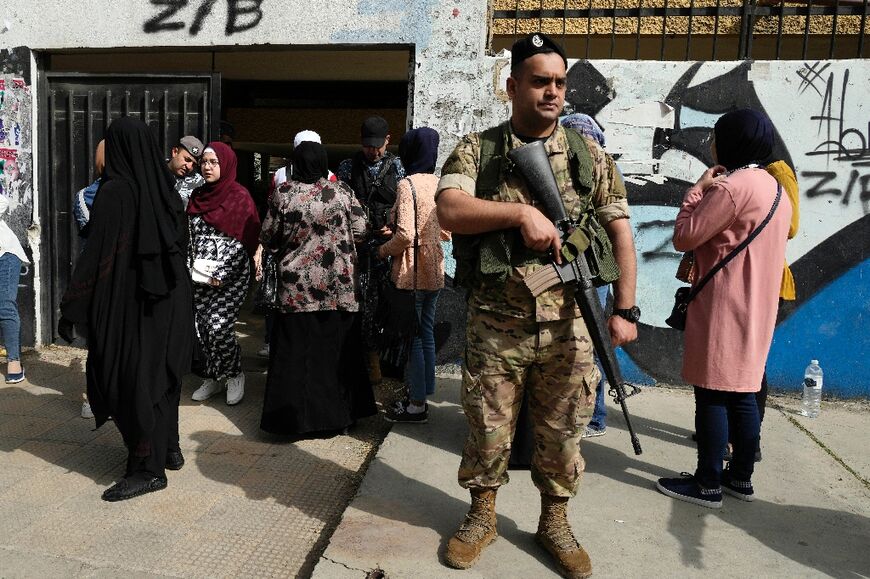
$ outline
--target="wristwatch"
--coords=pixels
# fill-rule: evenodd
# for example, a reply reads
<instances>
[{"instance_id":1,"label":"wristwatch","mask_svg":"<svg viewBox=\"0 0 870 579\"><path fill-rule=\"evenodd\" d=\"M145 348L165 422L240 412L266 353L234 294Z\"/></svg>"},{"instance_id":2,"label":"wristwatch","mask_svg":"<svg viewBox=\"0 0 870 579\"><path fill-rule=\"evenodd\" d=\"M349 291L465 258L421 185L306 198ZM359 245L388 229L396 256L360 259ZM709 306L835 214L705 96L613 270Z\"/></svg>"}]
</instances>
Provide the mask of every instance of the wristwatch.
<instances>
[{"instance_id":1,"label":"wristwatch","mask_svg":"<svg viewBox=\"0 0 870 579\"><path fill-rule=\"evenodd\" d=\"M626 309L613 309L613 315L619 316L632 323L637 323L640 319L641 315L641 311L639 307L635 305L630 308Z\"/></svg>"}]
</instances>

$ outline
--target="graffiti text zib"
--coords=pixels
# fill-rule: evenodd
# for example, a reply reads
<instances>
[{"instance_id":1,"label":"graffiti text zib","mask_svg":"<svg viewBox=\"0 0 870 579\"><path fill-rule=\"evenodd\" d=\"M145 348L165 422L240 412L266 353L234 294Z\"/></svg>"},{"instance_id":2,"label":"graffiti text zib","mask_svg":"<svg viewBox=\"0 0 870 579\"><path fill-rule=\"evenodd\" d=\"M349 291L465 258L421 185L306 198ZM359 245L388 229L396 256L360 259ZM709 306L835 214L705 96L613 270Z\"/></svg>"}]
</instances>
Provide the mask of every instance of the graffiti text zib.
<instances>
[{"instance_id":1,"label":"graffiti text zib","mask_svg":"<svg viewBox=\"0 0 870 579\"><path fill-rule=\"evenodd\" d=\"M825 196L839 197L843 205L848 205L855 197L862 203L867 204L870 200L870 174L862 174L857 170L853 169L850 174L849 180L845 189L827 186L837 178L838 174L833 171L801 171L801 178L811 181L811 185L806 191L806 195L809 199Z\"/></svg>"},{"instance_id":2,"label":"graffiti text zib","mask_svg":"<svg viewBox=\"0 0 870 579\"><path fill-rule=\"evenodd\" d=\"M156 13L143 24L143 31L150 34L160 32L183 30L187 28L186 17L190 17L191 5L197 6L193 13L189 31L190 36L198 35L206 21L211 15L218 0L202 0L198 3L187 0L150 0L151 5L158 9ZM225 0L227 4L225 34L228 36L250 30L258 26L264 16L262 8L263 0Z\"/></svg>"}]
</instances>

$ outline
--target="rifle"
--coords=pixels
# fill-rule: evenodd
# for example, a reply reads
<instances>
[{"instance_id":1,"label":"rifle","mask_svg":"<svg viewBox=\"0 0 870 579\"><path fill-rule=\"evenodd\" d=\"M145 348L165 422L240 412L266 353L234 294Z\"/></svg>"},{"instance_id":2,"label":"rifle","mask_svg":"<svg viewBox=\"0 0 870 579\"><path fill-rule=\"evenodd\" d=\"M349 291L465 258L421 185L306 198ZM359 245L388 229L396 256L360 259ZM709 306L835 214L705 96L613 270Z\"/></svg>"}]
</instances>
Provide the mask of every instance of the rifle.
<instances>
[{"instance_id":1,"label":"rifle","mask_svg":"<svg viewBox=\"0 0 870 579\"><path fill-rule=\"evenodd\" d=\"M585 248L578 248L577 257L570 261L563 258L563 264L552 263L552 268L545 268L528 277L525 282L535 297L551 286L561 283L576 283L578 287L575 298L588 329L606 377L610 385L609 394L622 409L635 454L639 456L642 452L639 440L632 426L626 399L641 392L639 386L624 382L605 321L603 309L598 298ZM508 156L526 183L532 196L542 204L545 215L551 219L559 232L563 243L570 238L576 226L568 217L543 142L537 141L509 151ZM630 392L626 391L627 386L631 388Z\"/></svg>"}]
</instances>

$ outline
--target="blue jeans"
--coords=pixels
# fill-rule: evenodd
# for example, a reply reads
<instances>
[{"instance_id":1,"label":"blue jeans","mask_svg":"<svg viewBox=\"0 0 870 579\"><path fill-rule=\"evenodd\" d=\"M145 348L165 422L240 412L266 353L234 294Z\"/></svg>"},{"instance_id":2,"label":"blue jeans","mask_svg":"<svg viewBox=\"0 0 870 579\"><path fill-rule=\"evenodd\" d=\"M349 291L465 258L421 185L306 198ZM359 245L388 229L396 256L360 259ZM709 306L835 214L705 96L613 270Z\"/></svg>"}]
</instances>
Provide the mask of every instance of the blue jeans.
<instances>
[{"instance_id":1,"label":"blue jeans","mask_svg":"<svg viewBox=\"0 0 870 579\"><path fill-rule=\"evenodd\" d=\"M733 457L730 465L731 479L741 481L750 481L754 470L754 460L760 432L760 425L756 394L752 392L730 392L711 390L695 386L694 390L696 405L695 423L698 449L698 462L695 476L699 485L705 488L720 488L723 459L729 438L733 445Z\"/></svg>"},{"instance_id":2,"label":"blue jeans","mask_svg":"<svg viewBox=\"0 0 870 579\"><path fill-rule=\"evenodd\" d=\"M434 327L436 307L440 290L417 290L416 307L420 323L420 333L413 339L409 356L408 371L409 397L411 401L425 401L427 396L435 393L435 354Z\"/></svg>"},{"instance_id":3,"label":"blue jeans","mask_svg":"<svg viewBox=\"0 0 870 579\"><path fill-rule=\"evenodd\" d=\"M4 343L7 351L7 360L12 361L20 360L20 320L17 305L17 298L21 269L21 260L14 254L8 252L0 255L0 331L2 331Z\"/></svg>"},{"instance_id":4,"label":"blue jeans","mask_svg":"<svg viewBox=\"0 0 870 579\"><path fill-rule=\"evenodd\" d=\"M598 356L596 355L596 362L602 377L598 384L596 391L596 397L594 410L588 426L593 429L598 430L602 430L606 428L606 423L607 409L605 403L605 385L607 382ZM601 302L602 308L606 308L609 286L598 287L598 295Z\"/></svg>"}]
</instances>

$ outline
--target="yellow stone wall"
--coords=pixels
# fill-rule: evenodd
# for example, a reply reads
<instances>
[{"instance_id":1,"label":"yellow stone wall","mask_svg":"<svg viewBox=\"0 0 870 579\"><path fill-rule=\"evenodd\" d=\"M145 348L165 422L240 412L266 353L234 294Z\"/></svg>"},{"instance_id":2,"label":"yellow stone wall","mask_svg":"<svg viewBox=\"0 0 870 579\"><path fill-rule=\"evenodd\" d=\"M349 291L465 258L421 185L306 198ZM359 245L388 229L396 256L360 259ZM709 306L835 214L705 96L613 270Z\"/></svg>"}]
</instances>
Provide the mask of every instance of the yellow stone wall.
<instances>
[{"instance_id":1,"label":"yellow stone wall","mask_svg":"<svg viewBox=\"0 0 870 579\"><path fill-rule=\"evenodd\" d=\"M516 20L512 19L493 20L492 33L498 35L524 34L540 30L549 34L562 35L611 34L615 23L609 18L587 19L541 19ZM491 10L585 9L590 8L610 8L665 7L666 0L492 0ZM721 34L735 34L739 32L740 17L720 17L717 25L713 17L692 17L692 35L714 34L714 30ZM829 35L833 28L833 16L812 16L810 20L810 35ZM838 16L836 33L854 35L860 30L860 16ZM776 35L779 25L779 17L774 16L757 19L754 29L755 35ZM804 34L807 19L802 16L785 16L783 20L783 34ZM666 33L670 35L684 35L688 33L689 17L667 17ZM663 19L656 17L643 17L640 23L641 35L662 35ZM617 18L615 24L616 35L637 35L638 23L636 18ZM668 7L714 7L718 4L713 0L667 0ZM719 6L742 7L742 0L720 0Z\"/></svg>"}]
</instances>

